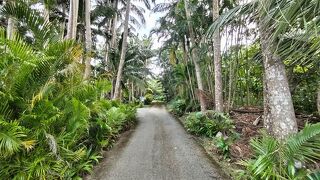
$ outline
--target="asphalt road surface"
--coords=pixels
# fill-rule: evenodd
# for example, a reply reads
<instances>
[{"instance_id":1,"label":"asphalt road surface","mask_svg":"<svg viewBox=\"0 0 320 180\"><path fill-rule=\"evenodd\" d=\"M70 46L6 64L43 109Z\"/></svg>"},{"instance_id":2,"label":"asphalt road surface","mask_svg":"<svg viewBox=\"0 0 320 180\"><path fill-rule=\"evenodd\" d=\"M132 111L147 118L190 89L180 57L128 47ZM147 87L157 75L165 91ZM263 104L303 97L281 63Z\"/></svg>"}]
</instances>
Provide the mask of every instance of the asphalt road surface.
<instances>
[{"instance_id":1,"label":"asphalt road surface","mask_svg":"<svg viewBox=\"0 0 320 180\"><path fill-rule=\"evenodd\" d=\"M92 180L197 180L220 179L225 179L219 174L219 170L207 156L202 148L194 140L191 135L187 134L179 122L172 117L164 108L143 108L138 110L138 124L136 128L125 137L120 140L111 151L107 153L106 157L95 169L94 173L85 179Z\"/></svg>"}]
</instances>

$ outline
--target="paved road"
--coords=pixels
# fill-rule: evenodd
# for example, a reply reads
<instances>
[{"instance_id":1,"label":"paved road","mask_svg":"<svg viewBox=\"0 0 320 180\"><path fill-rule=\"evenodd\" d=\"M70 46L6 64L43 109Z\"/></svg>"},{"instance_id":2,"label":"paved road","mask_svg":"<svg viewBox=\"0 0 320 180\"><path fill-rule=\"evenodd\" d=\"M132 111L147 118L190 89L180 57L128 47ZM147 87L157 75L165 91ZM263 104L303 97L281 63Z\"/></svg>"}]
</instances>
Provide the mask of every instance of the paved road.
<instances>
[{"instance_id":1,"label":"paved road","mask_svg":"<svg viewBox=\"0 0 320 180\"><path fill-rule=\"evenodd\" d=\"M202 148L196 143L192 137L185 132L183 128L165 109L157 108L143 108L138 110L138 115L139 123L135 130L127 138L119 143L107 154L107 158L96 168L94 174L87 179L98 180L196 180L219 179L224 179L219 175L219 171L212 163L205 154Z\"/></svg>"}]
</instances>

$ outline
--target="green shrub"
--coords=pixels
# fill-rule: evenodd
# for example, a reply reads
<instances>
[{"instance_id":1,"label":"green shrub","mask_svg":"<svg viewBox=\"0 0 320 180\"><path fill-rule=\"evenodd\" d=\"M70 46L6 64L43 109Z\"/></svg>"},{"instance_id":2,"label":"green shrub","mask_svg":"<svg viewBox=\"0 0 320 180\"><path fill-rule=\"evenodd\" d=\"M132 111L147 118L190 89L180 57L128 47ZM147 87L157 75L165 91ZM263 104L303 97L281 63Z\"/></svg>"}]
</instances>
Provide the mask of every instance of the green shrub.
<instances>
[{"instance_id":1,"label":"green shrub","mask_svg":"<svg viewBox=\"0 0 320 180\"><path fill-rule=\"evenodd\" d=\"M221 136L214 138L214 144L219 151L220 154L222 154L224 159L225 159L229 158L230 152L230 146L232 142L230 138L226 138L222 136Z\"/></svg>"},{"instance_id":2,"label":"green shrub","mask_svg":"<svg viewBox=\"0 0 320 180\"><path fill-rule=\"evenodd\" d=\"M185 125L188 131L196 135L200 136L213 137L219 132L225 132L230 130L234 128L233 122L230 118L225 115L221 113L217 113L213 111L209 111L205 113L201 112L197 112L189 114L187 118L186 117Z\"/></svg>"},{"instance_id":3,"label":"green shrub","mask_svg":"<svg viewBox=\"0 0 320 180\"><path fill-rule=\"evenodd\" d=\"M178 116L182 116L185 112L186 106L186 101L183 99L178 99L174 100L170 102L168 107L169 109L169 111Z\"/></svg>"},{"instance_id":4,"label":"green shrub","mask_svg":"<svg viewBox=\"0 0 320 180\"><path fill-rule=\"evenodd\" d=\"M100 151L114 141L116 136L134 121L136 110L135 106L122 104L118 101L112 101L101 98L111 90L111 83L103 79L83 81L83 71L82 66L78 61L82 52L74 41L61 41L57 39L44 39L44 46L29 45L20 38L6 39L4 29L0 28L0 139L0 179L78 179L85 174L91 172L94 164L101 158ZM15 3L11 6L20 6L12 9L22 9L23 3ZM42 21L31 21L37 23ZM25 12L33 11L29 9ZM48 30L43 32L50 33Z\"/></svg>"},{"instance_id":5,"label":"green shrub","mask_svg":"<svg viewBox=\"0 0 320 180\"><path fill-rule=\"evenodd\" d=\"M153 100L153 95L151 94L147 94L145 95L144 104L146 105L150 105Z\"/></svg>"},{"instance_id":6,"label":"green shrub","mask_svg":"<svg viewBox=\"0 0 320 180\"><path fill-rule=\"evenodd\" d=\"M307 168L306 163L314 163L320 160L320 123L311 125L307 124L304 129L282 141L278 140L264 132L260 138L252 139L251 143L250 143L255 153L253 159L246 161L242 163L246 168L244 179L272 179L276 180L285 179L319 179L319 172L313 172Z\"/></svg>"}]
</instances>

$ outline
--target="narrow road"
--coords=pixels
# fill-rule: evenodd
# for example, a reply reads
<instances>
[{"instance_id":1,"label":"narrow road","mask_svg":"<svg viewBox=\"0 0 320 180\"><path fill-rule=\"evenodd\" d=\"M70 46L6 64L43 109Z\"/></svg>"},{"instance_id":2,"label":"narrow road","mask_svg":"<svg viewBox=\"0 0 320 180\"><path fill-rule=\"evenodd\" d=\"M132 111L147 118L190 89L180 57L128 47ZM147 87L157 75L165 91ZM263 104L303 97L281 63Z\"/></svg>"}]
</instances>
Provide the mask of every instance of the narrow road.
<instances>
[{"instance_id":1,"label":"narrow road","mask_svg":"<svg viewBox=\"0 0 320 180\"><path fill-rule=\"evenodd\" d=\"M138 110L138 125L126 142L121 142L117 144L115 148L108 152L107 156L95 170L95 173L86 179L99 180L196 180L219 179L225 179L219 175L219 171L191 136L186 133L183 128L165 109L157 108L143 108Z\"/></svg>"}]
</instances>

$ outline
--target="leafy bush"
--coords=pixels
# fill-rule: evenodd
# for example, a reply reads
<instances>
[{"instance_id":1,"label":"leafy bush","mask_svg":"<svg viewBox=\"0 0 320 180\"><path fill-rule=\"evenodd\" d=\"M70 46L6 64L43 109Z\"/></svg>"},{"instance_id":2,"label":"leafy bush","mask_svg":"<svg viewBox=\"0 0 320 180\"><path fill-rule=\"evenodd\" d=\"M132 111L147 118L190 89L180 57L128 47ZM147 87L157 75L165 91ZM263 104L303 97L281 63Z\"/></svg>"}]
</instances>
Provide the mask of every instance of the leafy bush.
<instances>
[{"instance_id":1,"label":"leafy bush","mask_svg":"<svg viewBox=\"0 0 320 180\"><path fill-rule=\"evenodd\" d=\"M311 125L307 124L303 130L298 133L291 136L284 140L280 141L269 135L264 132L260 138L253 139L251 142L251 145L255 153L254 158L243 163L247 170L245 179L273 179L277 180L284 179L319 179L319 172L312 172L307 168L306 163L314 163L320 159L320 123Z\"/></svg>"},{"instance_id":2,"label":"leafy bush","mask_svg":"<svg viewBox=\"0 0 320 180\"><path fill-rule=\"evenodd\" d=\"M200 112L191 113L191 114L186 118L185 125L188 131L196 135L200 136L213 137L219 132L225 132L230 130L234 128L233 122L230 118L223 114L212 111L207 111L206 113Z\"/></svg>"},{"instance_id":3,"label":"leafy bush","mask_svg":"<svg viewBox=\"0 0 320 180\"><path fill-rule=\"evenodd\" d=\"M114 141L115 137L124 129L133 122L136 110L134 106L121 104L120 102L102 99L102 95L108 93L111 89L111 83L105 80L83 81L82 65L78 62L83 51L72 41L61 41L57 39L44 40L44 44L40 46L29 45L18 36L13 37L13 39L6 39L4 29L0 29L0 124L0 179L78 179L84 174L91 172L94 164L101 158L100 151ZM44 27L39 31L49 32ZM16 6L22 5L15 2Z\"/></svg>"},{"instance_id":4,"label":"leafy bush","mask_svg":"<svg viewBox=\"0 0 320 180\"><path fill-rule=\"evenodd\" d=\"M144 104L146 105L150 105L153 100L154 99L152 94L147 94L145 95Z\"/></svg>"},{"instance_id":5,"label":"leafy bush","mask_svg":"<svg viewBox=\"0 0 320 180\"><path fill-rule=\"evenodd\" d=\"M185 113L186 105L186 101L183 99L176 99L170 102L168 107L170 112L171 112L176 115L181 116Z\"/></svg>"}]
</instances>

